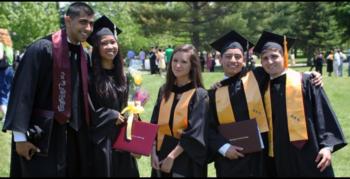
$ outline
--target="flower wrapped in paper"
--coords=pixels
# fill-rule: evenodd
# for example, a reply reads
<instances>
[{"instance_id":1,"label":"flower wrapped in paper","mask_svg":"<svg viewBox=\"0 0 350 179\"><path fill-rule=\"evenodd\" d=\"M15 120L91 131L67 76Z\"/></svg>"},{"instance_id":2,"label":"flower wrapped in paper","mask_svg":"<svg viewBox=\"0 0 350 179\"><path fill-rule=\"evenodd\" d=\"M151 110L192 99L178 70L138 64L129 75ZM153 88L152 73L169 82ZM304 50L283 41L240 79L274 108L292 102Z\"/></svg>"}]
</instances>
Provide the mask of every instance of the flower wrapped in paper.
<instances>
[{"instance_id":1,"label":"flower wrapped in paper","mask_svg":"<svg viewBox=\"0 0 350 179\"><path fill-rule=\"evenodd\" d=\"M122 110L122 114L126 114L127 112L127 125L126 136L128 140L131 140L131 129L134 117L134 115L138 115L142 113L144 110L143 106L145 105L149 98L149 94L145 89L141 88L142 80L142 76L141 72L133 68L129 67L128 70L129 90L129 95L128 106L126 107Z\"/></svg>"},{"instance_id":2,"label":"flower wrapped in paper","mask_svg":"<svg viewBox=\"0 0 350 179\"><path fill-rule=\"evenodd\" d=\"M127 123L122 126L120 130L120 133L117 138L112 147L118 150L131 152L137 159L142 155L149 156L158 130L158 125L146 122L140 121L138 117L136 120L136 116L140 114L144 111L143 107L149 99L149 93L141 87L142 81L142 73L132 68L128 68L129 95L128 106L123 109L121 113L127 115Z\"/></svg>"}]
</instances>

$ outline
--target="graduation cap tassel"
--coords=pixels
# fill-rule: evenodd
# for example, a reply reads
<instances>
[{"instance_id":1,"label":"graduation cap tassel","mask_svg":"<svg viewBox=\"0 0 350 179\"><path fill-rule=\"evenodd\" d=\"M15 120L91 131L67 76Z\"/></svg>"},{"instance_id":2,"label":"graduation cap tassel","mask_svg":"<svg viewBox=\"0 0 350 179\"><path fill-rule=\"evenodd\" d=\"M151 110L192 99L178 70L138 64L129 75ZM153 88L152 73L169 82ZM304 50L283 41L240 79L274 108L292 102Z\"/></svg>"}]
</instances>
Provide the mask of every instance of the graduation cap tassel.
<instances>
[{"instance_id":1,"label":"graduation cap tassel","mask_svg":"<svg viewBox=\"0 0 350 179\"><path fill-rule=\"evenodd\" d=\"M288 52L287 43L287 39L285 35L284 38L284 42L283 40L284 50L284 67L287 68L288 68Z\"/></svg>"},{"instance_id":2,"label":"graduation cap tassel","mask_svg":"<svg viewBox=\"0 0 350 179\"><path fill-rule=\"evenodd\" d=\"M247 48L246 55L246 64L249 70L250 68L251 70L251 63L249 57L249 43L247 39L246 50Z\"/></svg>"}]
</instances>

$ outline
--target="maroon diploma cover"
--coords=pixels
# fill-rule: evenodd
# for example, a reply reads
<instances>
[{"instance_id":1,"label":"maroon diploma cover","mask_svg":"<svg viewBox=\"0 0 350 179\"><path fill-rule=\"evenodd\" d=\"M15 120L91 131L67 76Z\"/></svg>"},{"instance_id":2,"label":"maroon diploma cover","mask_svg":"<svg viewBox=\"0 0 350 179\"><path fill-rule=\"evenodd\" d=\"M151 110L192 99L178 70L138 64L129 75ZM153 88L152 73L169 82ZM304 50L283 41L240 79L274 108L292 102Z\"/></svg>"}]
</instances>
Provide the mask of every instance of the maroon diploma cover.
<instances>
[{"instance_id":1,"label":"maroon diploma cover","mask_svg":"<svg viewBox=\"0 0 350 179\"><path fill-rule=\"evenodd\" d=\"M113 145L113 148L118 150L131 152L137 154L148 156L150 155L155 138L157 133L158 127L158 125L150 123L139 121L133 121L131 132L132 140L128 140L126 137L126 124L123 124L123 125L117 138Z\"/></svg>"},{"instance_id":2,"label":"maroon diploma cover","mask_svg":"<svg viewBox=\"0 0 350 179\"><path fill-rule=\"evenodd\" d=\"M262 140L261 135L258 128L257 123L255 119L250 119L252 120L245 120L237 122L226 124L225 124L218 126L218 129L222 136L226 138L231 144L236 146L243 147L242 153L244 154L256 152L261 151L264 147Z\"/></svg>"}]
</instances>

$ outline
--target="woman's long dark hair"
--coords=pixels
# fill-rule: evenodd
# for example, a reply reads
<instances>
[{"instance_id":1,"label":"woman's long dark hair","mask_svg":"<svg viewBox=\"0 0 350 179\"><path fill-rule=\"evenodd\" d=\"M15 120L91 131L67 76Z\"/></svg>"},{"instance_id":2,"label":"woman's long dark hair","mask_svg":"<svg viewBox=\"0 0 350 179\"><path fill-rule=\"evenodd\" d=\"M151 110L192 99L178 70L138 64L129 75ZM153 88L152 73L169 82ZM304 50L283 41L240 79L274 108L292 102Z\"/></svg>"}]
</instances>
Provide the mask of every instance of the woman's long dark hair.
<instances>
[{"instance_id":1,"label":"woman's long dark hair","mask_svg":"<svg viewBox=\"0 0 350 179\"><path fill-rule=\"evenodd\" d=\"M124 63L122 59L121 52L119 44L118 45L118 51L116 56L113 60L114 67L113 72L113 78L110 78L103 69L102 67L101 56L99 52L100 46L101 46L100 39L94 44L92 53L93 67L94 72L93 73L93 78L95 85L95 89L98 95L104 99L113 100L117 99L118 96L125 94L127 87L126 77L124 73L123 64Z\"/></svg>"},{"instance_id":2,"label":"woman's long dark hair","mask_svg":"<svg viewBox=\"0 0 350 179\"><path fill-rule=\"evenodd\" d=\"M172 70L172 63L174 55L174 54L179 53L191 53L190 58L191 68L189 73L189 77L192 82L193 83L195 88L201 87L204 88L204 86L202 82L201 70L199 56L198 58L198 53L196 49L193 45L189 44L185 44L176 48L172 54L171 59L169 63L170 65L167 70L167 74L166 81L163 93L166 101L167 101L170 95L172 89L175 82L176 78Z\"/></svg>"}]
</instances>

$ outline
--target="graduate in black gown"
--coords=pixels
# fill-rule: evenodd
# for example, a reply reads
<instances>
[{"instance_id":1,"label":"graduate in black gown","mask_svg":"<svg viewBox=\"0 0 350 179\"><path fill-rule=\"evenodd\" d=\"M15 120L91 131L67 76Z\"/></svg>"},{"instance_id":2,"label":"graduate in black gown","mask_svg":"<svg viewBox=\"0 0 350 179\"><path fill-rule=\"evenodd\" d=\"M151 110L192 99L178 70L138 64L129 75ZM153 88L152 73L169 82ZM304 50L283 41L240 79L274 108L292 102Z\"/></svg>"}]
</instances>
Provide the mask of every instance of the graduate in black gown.
<instances>
[{"instance_id":1,"label":"graduate in black gown","mask_svg":"<svg viewBox=\"0 0 350 179\"><path fill-rule=\"evenodd\" d=\"M122 31L114 25L112 21L105 16L101 16L94 24L94 30L88 40L89 43L93 46L92 57L93 67L90 76L90 86L89 90L92 103L92 116L90 130L91 128L91 137L93 144L93 149L92 156L93 162L92 176L109 177L139 177L136 159L128 152L117 151L111 148L121 128L121 124L127 120L121 113L122 109L127 106L128 96L128 86L125 74L123 68L123 63L117 39L115 35L119 35Z\"/></svg>"},{"instance_id":2,"label":"graduate in black gown","mask_svg":"<svg viewBox=\"0 0 350 179\"><path fill-rule=\"evenodd\" d=\"M221 52L220 62L223 68L225 79L220 82L220 87L215 89L209 90L210 102L210 119L208 137L208 143L211 153L211 157L214 162L217 177L234 177L241 176L245 177L252 176L266 176L266 166L265 162L266 150L261 151L248 154L241 153L241 146L231 145L228 140L221 135L218 130L218 125L243 121L253 119L257 121L265 146L267 145L267 134L268 126L262 99L261 94L264 85L268 80L268 75L264 73L262 68L257 68L249 72L245 66L246 59L243 53L254 45L235 31L231 31L220 38L210 45L215 49Z\"/></svg>"},{"instance_id":3,"label":"graduate in black gown","mask_svg":"<svg viewBox=\"0 0 350 179\"><path fill-rule=\"evenodd\" d=\"M269 174L279 177L291 176L318 177L316 176L334 177L334 173L331 164L331 153L343 148L347 144L340 125L323 88L313 86L310 81L311 75L307 74L302 74L288 68L288 49L293 45L294 39L264 31L256 45L254 51L261 54L261 62L264 69L270 76L270 81L264 96L265 107L269 124L268 140Z\"/></svg>"},{"instance_id":4,"label":"graduate in black gown","mask_svg":"<svg viewBox=\"0 0 350 179\"><path fill-rule=\"evenodd\" d=\"M205 177L207 174L206 149L206 129L208 106L209 101L207 92L202 85L200 63L198 54L195 48L191 45L186 44L178 47L175 49L170 62L171 66L168 68L166 82L159 90L158 97L152 116L151 122L159 126L157 136L152 151L151 157L152 173L152 177L180 176L191 177Z\"/></svg>"},{"instance_id":5,"label":"graduate in black gown","mask_svg":"<svg viewBox=\"0 0 350 179\"><path fill-rule=\"evenodd\" d=\"M65 18L65 22L66 28L58 31L31 44L26 51L15 75L11 92L7 116L3 127L3 131L10 130L13 132L11 155L11 162L10 177L58 176L62 177L69 176L89 176L90 172L88 135L87 129L89 121L88 101L86 97L88 88L88 73L87 56L84 52L81 43L87 39L92 30L92 26L94 18L94 11L85 3L78 2L69 5Z\"/></svg>"}]
</instances>

